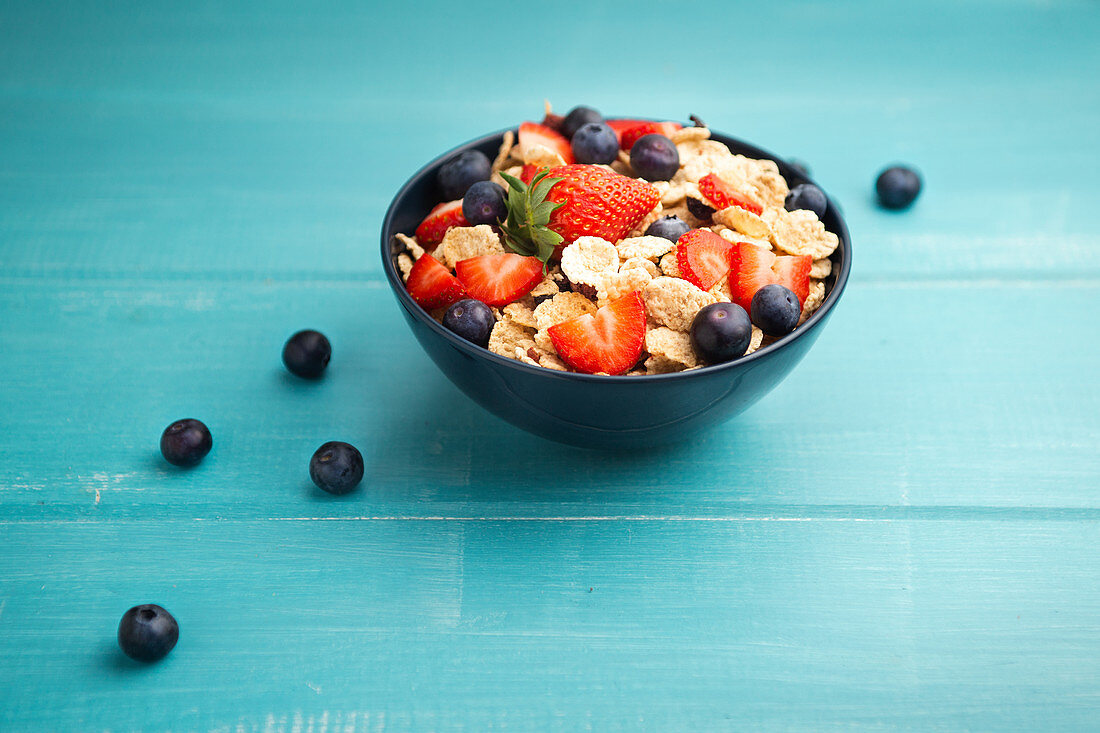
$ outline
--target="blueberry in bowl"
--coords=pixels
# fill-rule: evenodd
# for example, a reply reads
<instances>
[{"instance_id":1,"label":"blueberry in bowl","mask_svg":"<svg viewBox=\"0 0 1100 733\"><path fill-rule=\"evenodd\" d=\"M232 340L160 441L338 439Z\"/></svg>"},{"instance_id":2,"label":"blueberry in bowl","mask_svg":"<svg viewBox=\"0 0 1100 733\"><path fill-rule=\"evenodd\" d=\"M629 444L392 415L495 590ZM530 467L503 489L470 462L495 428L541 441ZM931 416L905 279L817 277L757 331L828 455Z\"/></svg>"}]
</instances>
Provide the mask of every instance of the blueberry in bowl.
<instances>
[{"instance_id":1,"label":"blueberry in bowl","mask_svg":"<svg viewBox=\"0 0 1100 733\"><path fill-rule=\"evenodd\" d=\"M621 153L610 165L576 163L569 138L547 125L531 123L483 136L437 158L411 177L393 199L381 228L384 272L414 336L443 373L465 393L495 415L546 439L597 449L634 449L683 440L748 408L785 378L817 339L845 288L851 264L851 241L837 206L826 205L819 220L819 187L784 160L740 140L706 129L662 121L605 119L620 141ZM473 224L460 217L461 202L441 201L436 177L441 166L472 150L492 160L491 180L506 188L506 208L495 221ZM669 179L648 180L629 167L630 147L647 135L662 135L673 143L680 163ZM786 209L787 194L802 183L815 186L807 199L815 209ZM686 201L695 198L708 209L706 222L693 214ZM720 304L699 326L693 340L693 322L704 308ZM755 293L770 285L777 285L757 302L757 322L751 318Z\"/></svg>"}]
</instances>

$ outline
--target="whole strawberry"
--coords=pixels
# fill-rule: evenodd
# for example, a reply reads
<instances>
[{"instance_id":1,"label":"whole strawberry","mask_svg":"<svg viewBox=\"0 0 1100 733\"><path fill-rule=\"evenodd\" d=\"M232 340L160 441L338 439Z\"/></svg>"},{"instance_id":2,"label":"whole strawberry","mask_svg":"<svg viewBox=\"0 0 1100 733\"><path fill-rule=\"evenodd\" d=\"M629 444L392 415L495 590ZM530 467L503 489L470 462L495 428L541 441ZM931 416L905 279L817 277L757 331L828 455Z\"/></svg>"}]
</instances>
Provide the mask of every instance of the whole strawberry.
<instances>
[{"instance_id":1,"label":"whole strawberry","mask_svg":"<svg viewBox=\"0 0 1100 733\"><path fill-rule=\"evenodd\" d=\"M613 243L625 237L657 204L660 198L659 192L649 182L624 176L600 166L575 164L551 168L548 176L563 179L548 192L547 200L564 204L552 213L548 226L570 243L582 236L599 236Z\"/></svg>"},{"instance_id":2,"label":"whole strawberry","mask_svg":"<svg viewBox=\"0 0 1100 733\"><path fill-rule=\"evenodd\" d=\"M510 188L507 199L509 217L502 227L508 246L520 254L536 256L545 263L560 245L570 243L583 236L596 236L615 242L625 237L657 204L660 198L659 192L648 182L624 176L598 165L570 164L541 171L527 182L502 173Z\"/></svg>"}]
</instances>

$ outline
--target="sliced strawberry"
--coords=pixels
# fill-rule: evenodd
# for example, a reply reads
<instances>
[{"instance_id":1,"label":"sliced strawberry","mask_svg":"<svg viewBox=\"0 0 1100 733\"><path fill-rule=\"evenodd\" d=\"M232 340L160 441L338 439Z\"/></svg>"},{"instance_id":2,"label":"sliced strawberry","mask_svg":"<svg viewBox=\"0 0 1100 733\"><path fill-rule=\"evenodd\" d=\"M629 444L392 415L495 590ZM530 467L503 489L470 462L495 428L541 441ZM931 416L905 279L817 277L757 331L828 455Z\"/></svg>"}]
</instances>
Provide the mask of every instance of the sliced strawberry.
<instances>
[{"instance_id":1,"label":"sliced strawberry","mask_svg":"<svg viewBox=\"0 0 1100 733\"><path fill-rule=\"evenodd\" d=\"M799 300L800 304L804 304L809 288L809 273L813 260L810 255L794 256L779 256L754 244L741 242L733 245L731 252L731 267L729 280L734 302L750 312L752 296L762 287L769 284L780 284L792 291Z\"/></svg>"},{"instance_id":2,"label":"sliced strawberry","mask_svg":"<svg viewBox=\"0 0 1100 733\"><path fill-rule=\"evenodd\" d=\"M798 299L800 304L804 305L809 293L810 278L809 274L812 267L813 257L808 255L800 256L778 256L772 268L776 274L777 282L792 291Z\"/></svg>"},{"instance_id":3,"label":"sliced strawberry","mask_svg":"<svg viewBox=\"0 0 1100 733\"><path fill-rule=\"evenodd\" d=\"M450 228L457 226L467 226L468 224L462 213L462 200L457 200L436 205L417 228L414 235L422 246L429 246L439 243Z\"/></svg>"},{"instance_id":4,"label":"sliced strawberry","mask_svg":"<svg viewBox=\"0 0 1100 733\"><path fill-rule=\"evenodd\" d=\"M629 129L643 125L648 124L648 122L644 120L619 119L613 120L606 120L606 124L614 131L621 144L621 140L623 132Z\"/></svg>"},{"instance_id":5,"label":"sliced strawberry","mask_svg":"<svg viewBox=\"0 0 1100 733\"><path fill-rule=\"evenodd\" d=\"M699 180L698 184L700 192L717 211L733 206L739 207L757 215L762 214L762 207L750 201L734 189L724 180L714 173L710 173Z\"/></svg>"},{"instance_id":6,"label":"sliced strawberry","mask_svg":"<svg viewBox=\"0 0 1100 733\"><path fill-rule=\"evenodd\" d=\"M537 173L539 169L538 167L532 164L525 164L522 168L519 178L528 185Z\"/></svg>"},{"instance_id":7,"label":"sliced strawberry","mask_svg":"<svg viewBox=\"0 0 1100 733\"><path fill-rule=\"evenodd\" d=\"M681 236L676 247L677 262L683 278L704 290L708 290L730 271L730 255L733 245L722 237L707 229L693 229Z\"/></svg>"},{"instance_id":8,"label":"sliced strawberry","mask_svg":"<svg viewBox=\"0 0 1100 733\"><path fill-rule=\"evenodd\" d=\"M424 254L414 263L406 284L408 292L419 305L427 310L447 306L465 297L466 293L460 281L441 263L432 256Z\"/></svg>"},{"instance_id":9,"label":"sliced strawberry","mask_svg":"<svg viewBox=\"0 0 1100 733\"><path fill-rule=\"evenodd\" d=\"M517 143L521 157L524 157L525 152L534 145L541 145L560 155L567 165L574 160L570 143L562 134L547 126L532 122L525 122L520 125Z\"/></svg>"},{"instance_id":10,"label":"sliced strawberry","mask_svg":"<svg viewBox=\"0 0 1100 733\"><path fill-rule=\"evenodd\" d=\"M548 332L554 346L564 361L578 371L589 373L621 374L638 362L645 342L646 324L645 308L639 291L634 291L597 310L595 315L587 314L550 327Z\"/></svg>"},{"instance_id":11,"label":"sliced strawberry","mask_svg":"<svg viewBox=\"0 0 1100 733\"><path fill-rule=\"evenodd\" d=\"M669 136L676 131L682 129L682 125L675 122L668 121L664 122L646 122L623 130L620 136L620 149L629 151L637 140L643 136L649 134L660 134L665 136Z\"/></svg>"},{"instance_id":12,"label":"sliced strawberry","mask_svg":"<svg viewBox=\"0 0 1100 733\"><path fill-rule=\"evenodd\" d=\"M512 253L483 255L457 262L456 271L458 279L464 287L469 296L492 306L503 306L527 294L543 279L543 263L534 257L527 257Z\"/></svg>"}]
</instances>

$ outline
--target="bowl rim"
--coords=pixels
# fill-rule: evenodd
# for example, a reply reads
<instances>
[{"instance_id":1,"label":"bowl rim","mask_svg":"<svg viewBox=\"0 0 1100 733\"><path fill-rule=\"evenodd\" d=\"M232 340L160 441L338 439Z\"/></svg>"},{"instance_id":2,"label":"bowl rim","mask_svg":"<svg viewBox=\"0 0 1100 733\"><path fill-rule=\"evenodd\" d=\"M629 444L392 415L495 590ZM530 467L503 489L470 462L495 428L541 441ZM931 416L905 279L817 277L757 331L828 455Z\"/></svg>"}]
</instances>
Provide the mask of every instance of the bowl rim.
<instances>
[{"instance_id":1,"label":"bowl rim","mask_svg":"<svg viewBox=\"0 0 1100 733\"><path fill-rule=\"evenodd\" d=\"M518 126L504 128L463 143L435 157L410 176L394 196L384 215L381 230L381 256L386 279L402 307L452 346L474 358L486 358L500 366L553 379L600 383L610 381L615 384L650 383L654 381L683 380L728 370L732 371L766 358L817 328L836 304L844 290L850 275L852 254L850 235L843 215L826 191L828 205L836 217L838 231L834 231L840 241L838 248L843 250L843 257L832 287L822 304L807 321L791 333L750 354L731 361L678 372L650 375L602 375L559 371L532 365L497 354L461 338L444 327L413 300L395 266L392 248L392 235L387 236L401 203L413 186L446 160L468 149L482 147L493 141L499 146L505 132L516 132ZM795 179L816 184L812 179L795 170L781 158L757 146L710 128L711 137L728 146L731 142L758 159L768 159L776 162L786 180ZM642 120L647 118L629 117Z\"/></svg>"}]
</instances>

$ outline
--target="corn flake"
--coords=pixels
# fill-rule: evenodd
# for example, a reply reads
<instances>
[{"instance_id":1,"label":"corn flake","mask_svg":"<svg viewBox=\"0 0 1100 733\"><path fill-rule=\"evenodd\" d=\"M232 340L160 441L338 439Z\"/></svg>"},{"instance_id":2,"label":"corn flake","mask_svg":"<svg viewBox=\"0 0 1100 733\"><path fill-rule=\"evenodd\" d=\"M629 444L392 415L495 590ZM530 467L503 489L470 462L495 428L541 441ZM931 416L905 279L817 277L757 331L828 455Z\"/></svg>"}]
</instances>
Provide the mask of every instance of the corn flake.
<instances>
[{"instance_id":1,"label":"corn flake","mask_svg":"<svg viewBox=\"0 0 1100 733\"><path fill-rule=\"evenodd\" d=\"M693 142L710 139L710 128L699 126L694 127L687 127L674 131L669 137L673 143L678 145L682 143Z\"/></svg>"},{"instance_id":2,"label":"corn flake","mask_svg":"<svg viewBox=\"0 0 1100 733\"><path fill-rule=\"evenodd\" d=\"M538 324L534 316L533 309L527 304L517 301L504 306L502 310L502 315L516 323L527 328L534 329L538 329Z\"/></svg>"},{"instance_id":3,"label":"corn flake","mask_svg":"<svg viewBox=\"0 0 1100 733\"><path fill-rule=\"evenodd\" d=\"M669 252L660 259L659 266L662 273L667 276L679 278L682 274L678 262L677 256L675 252Z\"/></svg>"},{"instance_id":4,"label":"corn flake","mask_svg":"<svg viewBox=\"0 0 1100 733\"><path fill-rule=\"evenodd\" d=\"M624 239L616 246L618 257L624 260L635 258L641 258L655 262L668 252L674 247L674 243L664 237L648 236L638 236Z\"/></svg>"},{"instance_id":5,"label":"corn flake","mask_svg":"<svg viewBox=\"0 0 1100 733\"><path fill-rule=\"evenodd\" d=\"M652 357L661 357L676 365L681 369L692 367L698 364L698 359L692 347L690 337L688 333L673 330L662 326L647 331L645 339L645 349Z\"/></svg>"},{"instance_id":6,"label":"corn flake","mask_svg":"<svg viewBox=\"0 0 1100 733\"><path fill-rule=\"evenodd\" d=\"M789 254L798 255L809 255L816 259L827 258L837 247L840 241L835 234L828 232L812 211L805 210L787 211L772 209L764 213L772 212L774 220L771 224L773 240L778 248Z\"/></svg>"},{"instance_id":7,"label":"corn flake","mask_svg":"<svg viewBox=\"0 0 1100 733\"><path fill-rule=\"evenodd\" d=\"M516 358L517 349L522 349L523 352L536 344L532 338L533 331L505 317L497 321L489 338L488 349L492 352L510 358Z\"/></svg>"},{"instance_id":8,"label":"corn flake","mask_svg":"<svg viewBox=\"0 0 1100 733\"><path fill-rule=\"evenodd\" d=\"M653 280L653 276L644 268L633 268L622 270L617 273L606 275L597 290L597 304L601 307L634 291L643 289L649 282Z\"/></svg>"},{"instance_id":9,"label":"corn flake","mask_svg":"<svg viewBox=\"0 0 1100 733\"><path fill-rule=\"evenodd\" d=\"M823 281L819 280L812 280L810 285L809 292L803 306L798 325L803 323L820 307L824 300L825 296L825 285Z\"/></svg>"},{"instance_id":10,"label":"corn flake","mask_svg":"<svg viewBox=\"0 0 1100 733\"><path fill-rule=\"evenodd\" d=\"M827 258L823 258L814 260L809 274L810 278L823 279L829 276L832 271L832 261Z\"/></svg>"},{"instance_id":11,"label":"corn flake","mask_svg":"<svg viewBox=\"0 0 1100 733\"><path fill-rule=\"evenodd\" d=\"M618 271L620 255L615 245L599 237L580 237L562 250L561 261L561 270L573 285L586 285L598 287L604 276Z\"/></svg>"},{"instance_id":12,"label":"corn flake","mask_svg":"<svg viewBox=\"0 0 1100 733\"><path fill-rule=\"evenodd\" d=\"M620 265L619 269L620 273L633 269L641 269L650 274L651 279L660 275L660 270L653 261L639 257L632 257L623 261Z\"/></svg>"},{"instance_id":13,"label":"corn flake","mask_svg":"<svg viewBox=\"0 0 1100 733\"><path fill-rule=\"evenodd\" d=\"M534 316L539 330L543 330L559 323L565 322L586 314L594 314L597 309L595 304L580 293L570 292L556 294L550 299L539 304L534 310Z\"/></svg>"},{"instance_id":14,"label":"corn flake","mask_svg":"<svg viewBox=\"0 0 1100 733\"><path fill-rule=\"evenodd\" d=\"M437 250L436 255L444 265L453 270L455 265L459 261L487 254L496 254L505 252L498 236L491 226L485 224L472 227L453 227L447 232Z\"/></svg>"},{"instance_id":15,"label":"corn flake","mask_svg":"<svg viewBox=\"0 0 1100 733\"><path fill-rule=\"evenodd\" d=\"M684 279L670 277L657 277L644 288L643 293L647 314L654 322L677 331L688 331L695 316L701 308L714 302L714 297Z\"/></svg>"},{"instance_id":16,"label":"corn flake","mask_svg":"<svg viewBox=\"0 0 1100 733\"><path fill-rule=\"evenodd\" d=\"M716 212L713 216L714 221L747 236L756 238L769 239L771 235L771 229L767 222L757 215L747 210L737 206L731 206Z\"/></svg>"}]
</instances>

